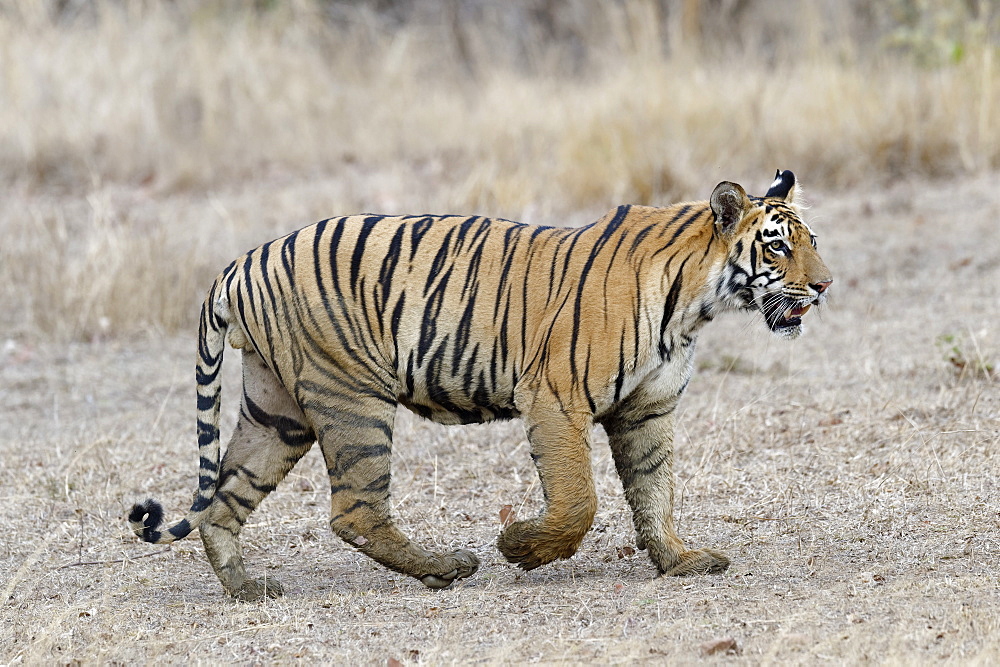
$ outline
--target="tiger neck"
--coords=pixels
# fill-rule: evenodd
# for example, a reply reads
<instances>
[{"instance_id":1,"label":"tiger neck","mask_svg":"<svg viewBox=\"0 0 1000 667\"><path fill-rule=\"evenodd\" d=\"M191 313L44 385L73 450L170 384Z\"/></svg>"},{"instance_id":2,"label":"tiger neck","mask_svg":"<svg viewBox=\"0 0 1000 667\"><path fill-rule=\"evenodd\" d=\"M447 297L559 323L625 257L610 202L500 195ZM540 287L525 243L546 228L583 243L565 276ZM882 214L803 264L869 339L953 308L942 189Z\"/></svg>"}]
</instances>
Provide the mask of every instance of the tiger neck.
<instances>
[{"instance_id":1,"label":"tiger neck","mask_svg":"<svg viewBox=\"0 0 1000 667\"><path fill-rule=\"evenodd\" d=\"M713 319L719 313L728 309L728 304L720 298L715 287L727 261L728 251L724 244L714 232L714 218L707 204L703 203L696 212L696 216L672 241L671 246L677 249L673 252L664 252L659 248L652 248L648 256L648 261L642 269L647 287L646 298L647 317L652 328L653 353L663 361L669 361L677 350L692 346L702 326Z\"/></svg>"}]
</instances>

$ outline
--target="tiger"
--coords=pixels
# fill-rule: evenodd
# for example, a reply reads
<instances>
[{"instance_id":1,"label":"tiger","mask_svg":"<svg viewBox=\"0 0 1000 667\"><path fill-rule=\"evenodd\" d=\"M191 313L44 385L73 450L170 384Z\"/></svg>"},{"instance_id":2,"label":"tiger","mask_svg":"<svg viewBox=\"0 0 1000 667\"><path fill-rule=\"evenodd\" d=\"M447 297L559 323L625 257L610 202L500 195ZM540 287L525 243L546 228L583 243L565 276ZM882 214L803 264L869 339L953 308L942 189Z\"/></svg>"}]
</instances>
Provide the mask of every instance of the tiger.
<instances>
[{"instance_id":1,"label":"tiger","mask_svg":"<svg viewBox=\"0 0 1000 667\"><path fill-rule=\"evenodd\" d=\"M707 200L660 207L621 205L590 225L575 228L535 226L498 218L422 215L358 215L326 219L260 246L231 263L213 282L200 311L196 373L199 482L187 516L164 528L162 504L150 499L133 506L128 517L133 532L147 543L168 544L198 528L209 561L228 596L246 601L283 595L283 586L273 578L255 579L247 576L239 536L249 515L317 441L330 474L331 530L350 546L387 567L439 590L478 571L479 558L469 550L433 551L412 542L395 524L390 511L390 462L395 414L400 404L426 419L450 425L521 418L545 500L541 514L502 527L496 546L507 561L527 570L574 555L592 524L598 504L590 456L594 425L603 426L631 514L637 544L663 576L722 573L730 558L711 548L686 548L674 526L674 412L692 374L696 338L703 325L727 310L759 311L768 329L783 339L798 337L806 311L824 302L833 277L817 251L816 236L803 220L794 173L779 170L764 197L750 197L737 183L722 181ZM242 352L242 400L237 423L220 464L221 369L226 342Z\"/></svg>"}]
</instances>

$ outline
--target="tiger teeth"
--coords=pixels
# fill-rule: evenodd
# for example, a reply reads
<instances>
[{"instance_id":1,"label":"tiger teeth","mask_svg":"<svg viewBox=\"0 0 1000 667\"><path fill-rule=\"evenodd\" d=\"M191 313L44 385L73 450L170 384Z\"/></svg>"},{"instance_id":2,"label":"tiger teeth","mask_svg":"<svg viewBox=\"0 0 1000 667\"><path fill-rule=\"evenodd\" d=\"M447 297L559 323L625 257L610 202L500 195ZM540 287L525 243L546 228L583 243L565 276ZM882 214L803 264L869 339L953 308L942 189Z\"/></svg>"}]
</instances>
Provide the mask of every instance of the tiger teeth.
<instances>
[{"instance_id":1,"label":"tiger teeth","mask_svg":"<svg viewBox=\"0 0 1000 667\"><path fill-rule=\"evenodd\" d=\"M807 305L803 306L798 306L787 309L783 314L783 318L787 320L800 317L804 315L811 307L811 305Z\"/></svg>"}]
</instances>

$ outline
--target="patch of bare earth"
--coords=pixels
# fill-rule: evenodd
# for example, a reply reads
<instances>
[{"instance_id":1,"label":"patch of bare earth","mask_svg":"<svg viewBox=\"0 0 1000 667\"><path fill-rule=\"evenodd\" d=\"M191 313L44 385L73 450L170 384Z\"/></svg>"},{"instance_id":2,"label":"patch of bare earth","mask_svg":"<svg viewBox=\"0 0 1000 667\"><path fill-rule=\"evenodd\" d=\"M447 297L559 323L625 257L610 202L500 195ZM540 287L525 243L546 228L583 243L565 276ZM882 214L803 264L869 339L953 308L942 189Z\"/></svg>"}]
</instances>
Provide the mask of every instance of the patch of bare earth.
<instances>
[{"instance_id":1,"label":"patch of bare earth","mask_svg":"<svg viewBox=\"0 0 1000 667\"><path fill-rule=\"evenodd\" d=\"M881 193L813 193L810 217L836 281L828 308L810 313L805 337L789 344L769 337L758 317L731 315L708 326L700 342L699 369L682 403L677 446L680 531L692 545L724 549L734 564L724 576L660 579L643 553L635 551L631 520L601 432L592 453L601 505L594 526L575 557L525 574L504 562L493 545L505 504L521 517L537 512L542 501L520 423L441 428L402 412L397 419L393 496L399 523L422 544L472 549L484 562L477 575L439 593L382 568L343 544L328 531L328 482L319 452L312 451L252 517L243 537L250 569L281 579L288 594L278 600L243 605L225 598L196 537L165 548L139 543L122 518L132 502L152 494L177 519L195 491L194 335L62 345L38 342L16 325L0 355L0 663L190 661L388 663L587 661L603 663L680 661L909 663L942 660L985 664L1000 661L1000 461L1000 389L986 367L1000 363L1000 199L994 175L942 185L902 184ZM239 369L231 352L224 397L231 429Z\"/></svg>"}]
</instances>

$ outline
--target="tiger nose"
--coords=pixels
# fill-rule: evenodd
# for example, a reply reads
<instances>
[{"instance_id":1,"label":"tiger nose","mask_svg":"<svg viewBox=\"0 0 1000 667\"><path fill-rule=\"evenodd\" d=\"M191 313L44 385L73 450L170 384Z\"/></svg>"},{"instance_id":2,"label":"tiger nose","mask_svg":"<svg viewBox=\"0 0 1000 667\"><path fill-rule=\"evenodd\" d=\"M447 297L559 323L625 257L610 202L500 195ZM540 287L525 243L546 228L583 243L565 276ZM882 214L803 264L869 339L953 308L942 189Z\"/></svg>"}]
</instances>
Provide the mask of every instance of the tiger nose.
<instances>
[{"instance_id":1,"label":"tiger nose","mask_svg":"<svg viewBox=\"0 0 1000 667\"><path fill-rule=\"evenodd\" d=\"M833 283L832 279L830 280L822 281L817 283L810 286L818 292L816 293L822 293Z\"/></svg>"}]
</instances>

